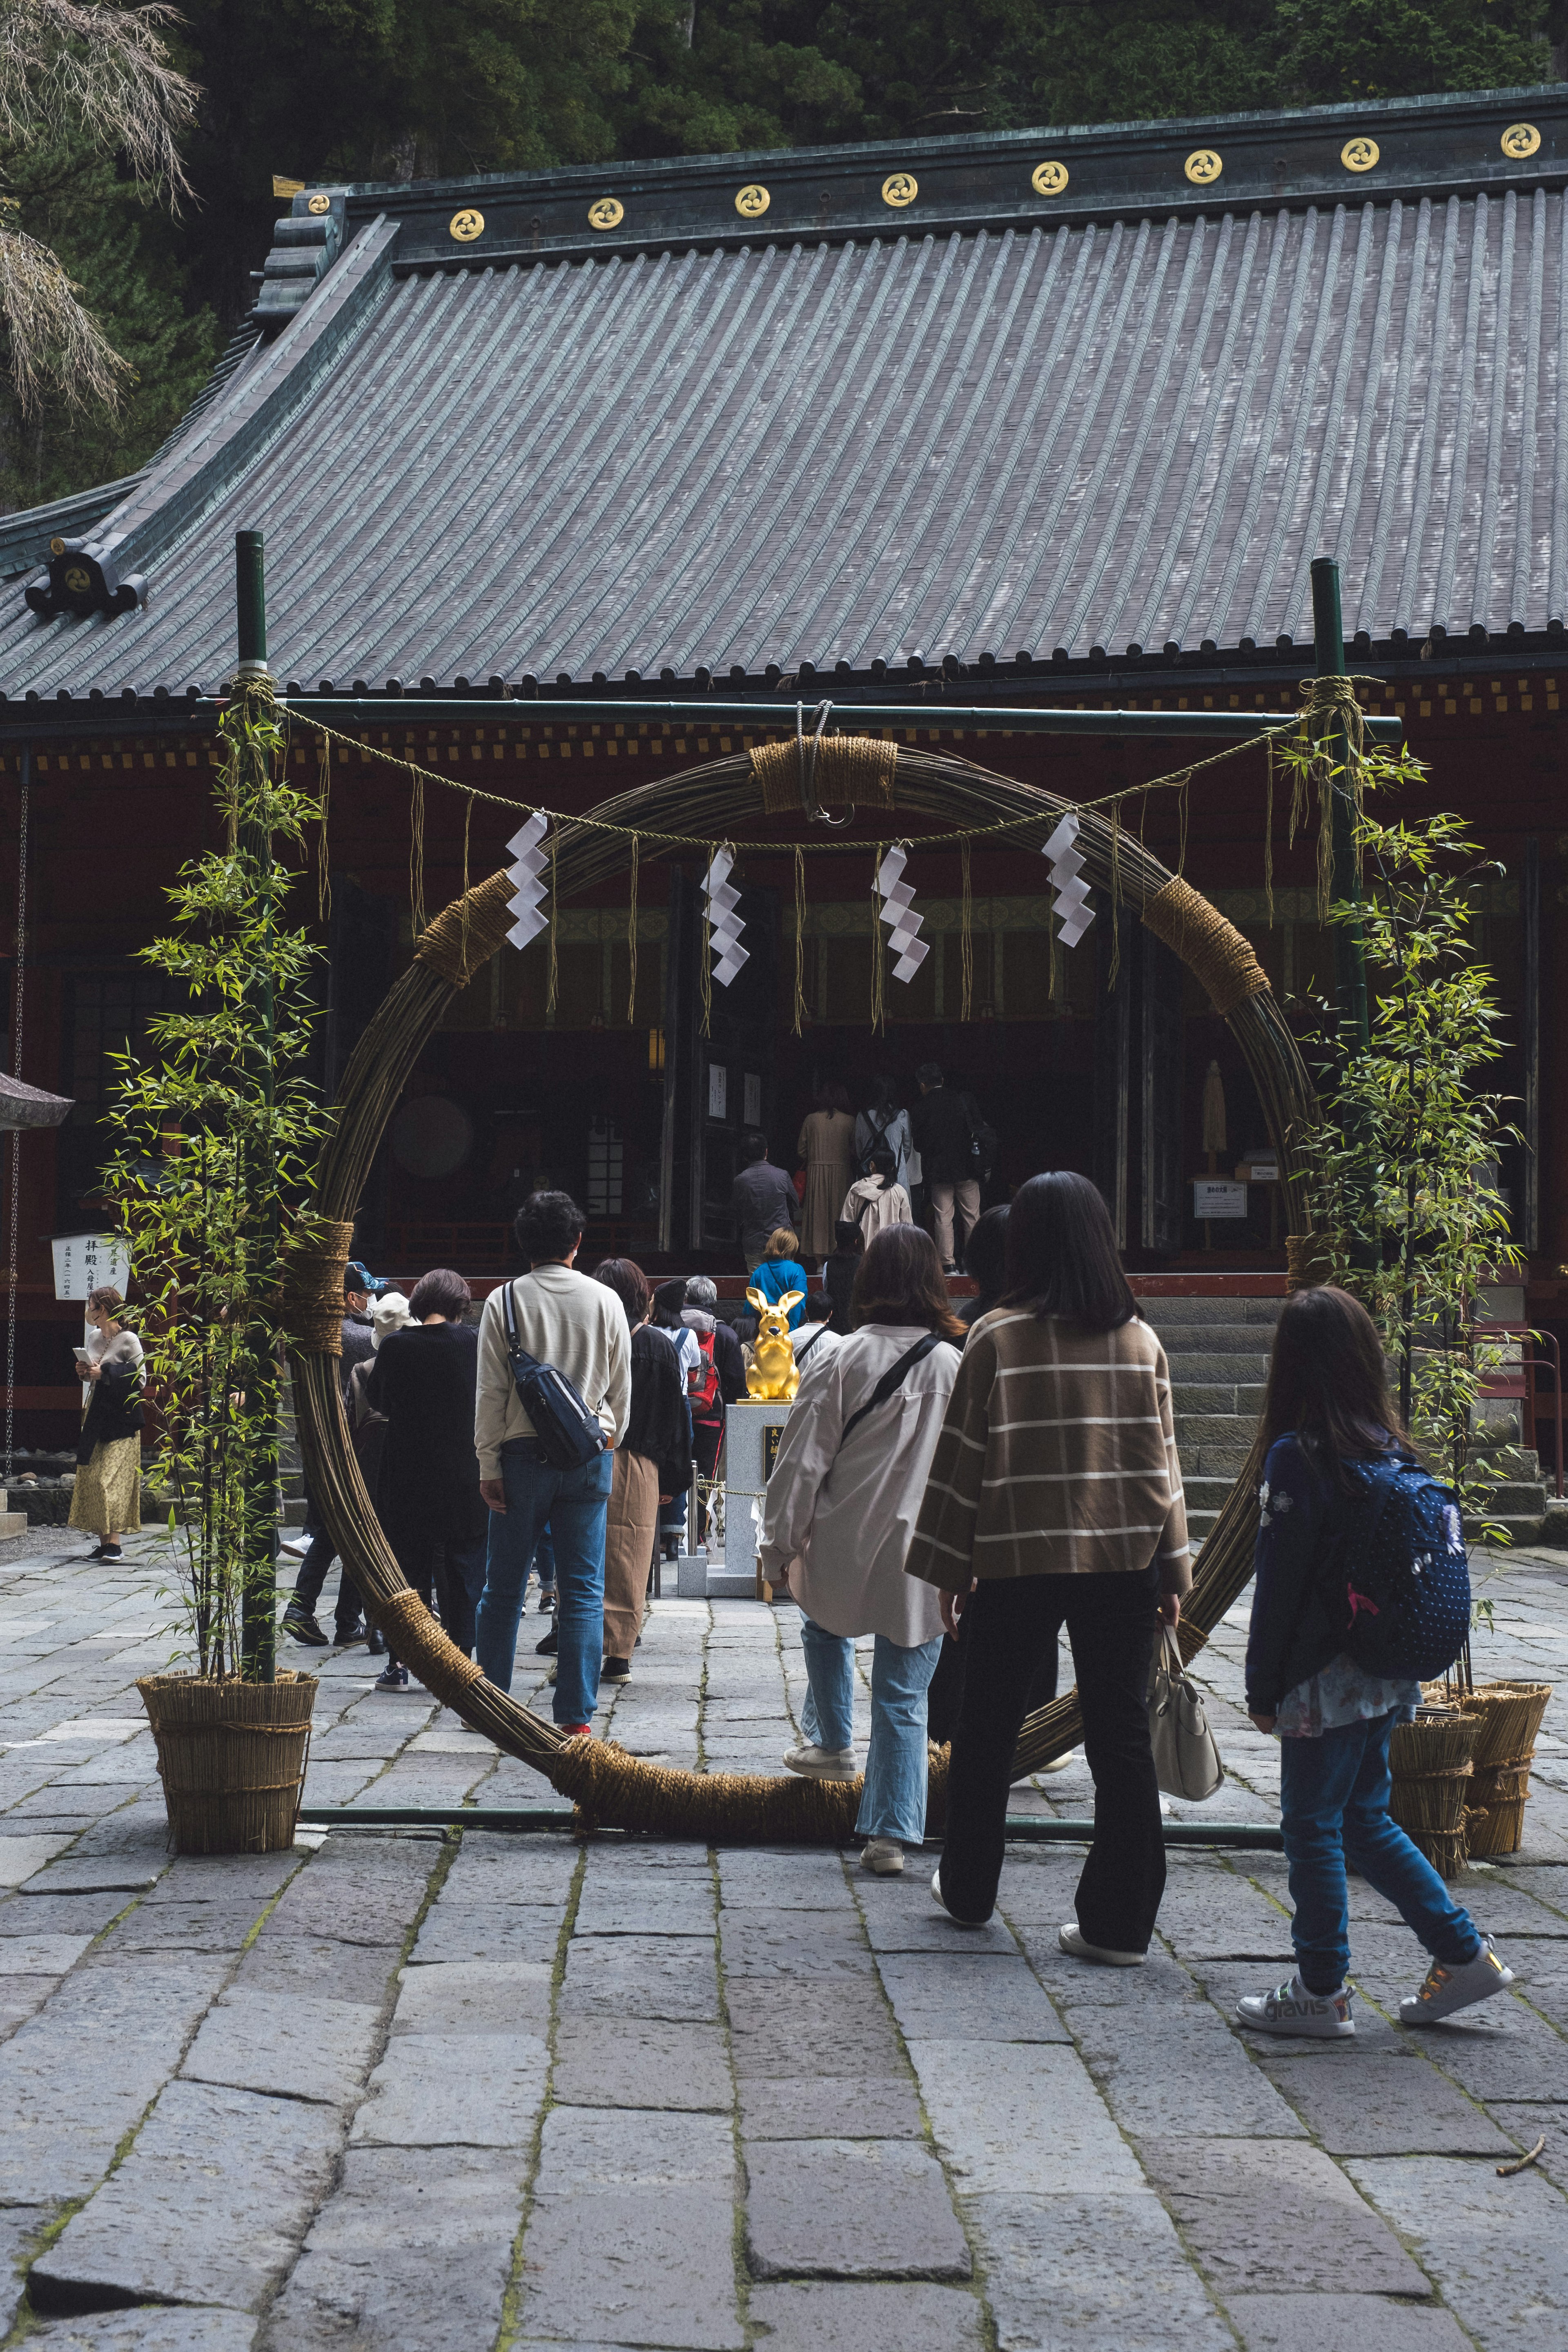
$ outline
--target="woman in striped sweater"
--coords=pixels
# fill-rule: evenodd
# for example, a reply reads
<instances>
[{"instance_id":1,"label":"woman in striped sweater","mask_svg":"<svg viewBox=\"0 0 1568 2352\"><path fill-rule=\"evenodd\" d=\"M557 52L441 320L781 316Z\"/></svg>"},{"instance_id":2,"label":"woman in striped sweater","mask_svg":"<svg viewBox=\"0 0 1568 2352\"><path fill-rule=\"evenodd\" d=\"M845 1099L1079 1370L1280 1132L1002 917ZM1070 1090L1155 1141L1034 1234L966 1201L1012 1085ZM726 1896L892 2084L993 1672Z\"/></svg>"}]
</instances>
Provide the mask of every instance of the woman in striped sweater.
<instances>
[{"instance_id":1,"label":"woman in striped sweater","mask_svg":"<svg viewBox=\"0 0 1568 2352\"><path fill-rule=\"evenodd\" d=\"M1088 1759L1096 1784L1096 1832L1078 1889L1077 1918L1060 1928L1061 1948L1080 1959L1131 1966L1144 1958L1165 1880L1161 1808L1146 1717L1146 1690L1159 1617L1174 1626L1192 1577L1167 1363L1157 1336L1138 1317L1102 1197L1088 1179L1064 1171L1030 1179L1010 1205L1005 1302L974 1326L952 1391L907 1562L908 1572L939 1588L948 1633L966 1615L966 1683L952 1746L945 1849L932 1885L937 1902L961 1925L981 1925L990 1916L1000 1876L1011 1764L1032 1675L1065 1624L1071 1641Z\"/></svg>"}]
</instances>

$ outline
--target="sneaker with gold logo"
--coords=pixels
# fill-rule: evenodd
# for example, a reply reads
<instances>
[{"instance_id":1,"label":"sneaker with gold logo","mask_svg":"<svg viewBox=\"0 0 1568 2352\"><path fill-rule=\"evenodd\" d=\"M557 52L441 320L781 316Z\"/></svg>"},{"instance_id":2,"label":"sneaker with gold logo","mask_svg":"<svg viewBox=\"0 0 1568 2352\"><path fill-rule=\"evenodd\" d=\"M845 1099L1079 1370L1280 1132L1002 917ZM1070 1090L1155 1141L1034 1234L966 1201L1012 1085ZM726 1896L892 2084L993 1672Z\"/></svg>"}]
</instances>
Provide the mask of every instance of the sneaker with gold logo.
<instances>
[{"instance_id":1,"label":"sneaker with gold logo","mask_svg":"<svg viewBox=\"0 0 1568 2352\"><path fill-rule=\"evenodd\" d=\"M1332 1993L1319 1995L1307 1990L1298 1973L1270 1993L1242 1997L1237 2003L1237 2016L1243 2024L1271 2033L1309 2038L1353 2038L1356 2030L1351 2012L1351 1995L1348 1981Z\"/></svg>"},{"instance_id":2,"label":"sneaker with gold logo","mask_svg":"<svg viewBox=\"0 0 1568 2352\"><path fill-rule=\"evenodd\" d=\"M1407 2026L1427 2026L1488 1999L1514 1984L1514 1974L1497 1955L1490 1936L1484 1937L1479 1952L1468 1962L1452 1968L1435 1960L1418 1991L1400 2000L1399 2021Z\"/></svg>"}]
</instances>

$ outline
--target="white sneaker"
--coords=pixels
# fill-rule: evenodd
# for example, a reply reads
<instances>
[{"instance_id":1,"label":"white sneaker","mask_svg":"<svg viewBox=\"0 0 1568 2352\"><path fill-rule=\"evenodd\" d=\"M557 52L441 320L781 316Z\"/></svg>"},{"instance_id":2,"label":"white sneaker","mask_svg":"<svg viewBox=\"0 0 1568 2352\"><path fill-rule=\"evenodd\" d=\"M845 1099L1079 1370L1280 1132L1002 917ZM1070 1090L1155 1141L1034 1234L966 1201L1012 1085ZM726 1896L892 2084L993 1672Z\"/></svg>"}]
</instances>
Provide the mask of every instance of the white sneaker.
<instances>
[{"instance_id":1,"label":"white sneaker","mask_svg":"<svg viewBox=\"0 0 1568 2352\"><path fill-rule=\"evenodd\" d=\"M1042 1773L1052 1774L1065 1770L1078 1760L1079 1751L1075 1748L1047 1761L1038 1769Z\"/></svg>"},{"instance_id":2,"label":"white sneaker","mask_svg":"<svg viewBox=\"0 0 1568 2352\"><path fill-rule=\"evenodd\" d=\"M853 1749L830 1750L814 1744L805 1744L785 1752L783 1761L786 1769L807 1777L853 1779L857 1774Z\"/></svg>"},{"instance_id":3,"label":"white sneaker","mask_svg":"<svg viewBox=\"0 0 1568 2352\"><path fill-rule=\"evenodd\" d=\"M988 1925L987 1921L971 1921L960 1919L951 1913L942 1893L941 1883L941 1867L939 1864L932 1875L931 1885L931 1893L937 1907L957 1927L966 1929L977 1929Z\"/></svg>"},{"instance_id":4,"label":"white sneaker","mask_svg":"<svg viewBox=\"0 0 1568 2352\"><path fill-rule=\"evenodd\" d=\"M1062 1924L1058 1930L1058 1945L1063 1951L1077 1958L1100 1965L1121 1968L1145 1965L1146 1953L1119 1950L1092 1944L1085 1938L1075 1922Z\"/></svg>"},{"instance_id":5,"label":"white sneaker","mask_svg":"<svg viewBox=\"0 0 1568 2352\"><path fill-rule=\"evenodd\" d=\"M1486 1937L1479 1953L1469 1962L1453 1969L1434 1960L1419 1991L1400 2000L1399 2021L1407 2026L1427 2026L1502 1991L1515 1981L1514 1973L1497 1957L1491 1937Z\"/></svg>"},{"instance_id":6,"label":"white sneaker","mask_svg":"<svg viewBox=\"0 0 1568 2352\"><path fill-rule=\"evenodd\" d=\"M900 1842L893 1838L873 1837L864 1846L860 1858L862 1867L871 1874L879 1875L901 1874L905 1865L904 1849Z\"/></svg>"},{"instance_id":7,"label":"white sneaker","mask_svg":"<svg viewBox=\"0 0 1568 2352\"><path fill-rule=\"evenodd\" d=\"M1298 1974L1268 1994L1241 1997L1237 2003L1237 2016L1243 2024L1271 2033L1310 2038L1353 2038L1356 2030L1351 2012L1351 1996L1348 1982L1331 1994L1317 1996L1307 1990Z\"/></svg>"}]
</instances>

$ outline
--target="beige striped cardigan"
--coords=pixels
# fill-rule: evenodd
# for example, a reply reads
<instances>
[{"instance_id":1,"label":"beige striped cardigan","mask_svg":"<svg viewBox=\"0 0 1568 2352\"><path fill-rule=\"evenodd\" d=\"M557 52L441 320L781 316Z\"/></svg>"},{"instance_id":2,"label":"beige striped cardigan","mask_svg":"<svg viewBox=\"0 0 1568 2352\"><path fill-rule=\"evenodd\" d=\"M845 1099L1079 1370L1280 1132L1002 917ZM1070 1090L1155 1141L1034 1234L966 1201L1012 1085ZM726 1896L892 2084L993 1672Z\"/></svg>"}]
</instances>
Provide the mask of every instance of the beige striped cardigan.
<instances>
[{"instance_id":1,"label":"beige striped cardigan","mask_svg":"<svg viewBox=\"0 0 1568 2352\"><path fill-rule=\"evenodd\" d=\"M1142 1319L1092 1335L1058 1318L1037 1318L1032 1311L1001 1308L978 1320L972 1332L945 1415L906 1566L908 1573L952 1591L966 1591L971 1579L1141 1570L1158 1556L1162 1590L1184 1593L1191 1584L1191 1562L1166 1358L1155 1332Z\"/></svg>"}]
</instances>

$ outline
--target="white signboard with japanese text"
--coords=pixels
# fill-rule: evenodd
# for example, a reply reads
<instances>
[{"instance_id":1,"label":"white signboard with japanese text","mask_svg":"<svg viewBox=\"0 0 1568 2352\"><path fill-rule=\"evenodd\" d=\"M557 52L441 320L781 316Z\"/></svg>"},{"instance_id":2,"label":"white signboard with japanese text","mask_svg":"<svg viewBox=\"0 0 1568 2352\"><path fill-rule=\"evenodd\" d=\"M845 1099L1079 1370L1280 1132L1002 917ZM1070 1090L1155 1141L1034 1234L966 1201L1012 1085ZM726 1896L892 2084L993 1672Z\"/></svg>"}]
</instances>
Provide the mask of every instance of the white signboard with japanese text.
<instances>
[{"instance_id":1,"label":"white signboard with japanese text","mask_svg":"<svg viewBox=\"0 0 1568 2352\"><path fill-rule=\"evenodd\" d=\"M1216 1179L1194 1180L1194 1216L1200 1221L1245 1218L1247 1213L1247 1186L1244 1183Z\"/></svg>"},{"instance_id":2,"label":"white signboard with japanese text","mask_svg":"<svg viewBox=\"0 0 1568 2352\"><path fill-rule=\"evenodd\" d=\"M80 1234L53 1238L52 1244L56 1298L59 1300L86 1299L95 1288L110 1285L124 1293L130 1276L130 1257L123 1237L110 1234Z\"/></svg>"}]
</instances>

